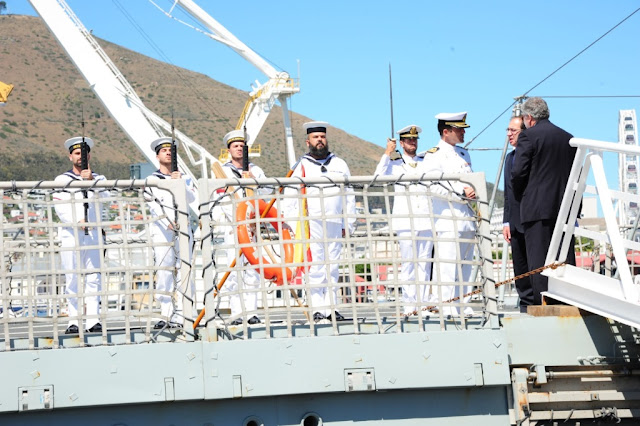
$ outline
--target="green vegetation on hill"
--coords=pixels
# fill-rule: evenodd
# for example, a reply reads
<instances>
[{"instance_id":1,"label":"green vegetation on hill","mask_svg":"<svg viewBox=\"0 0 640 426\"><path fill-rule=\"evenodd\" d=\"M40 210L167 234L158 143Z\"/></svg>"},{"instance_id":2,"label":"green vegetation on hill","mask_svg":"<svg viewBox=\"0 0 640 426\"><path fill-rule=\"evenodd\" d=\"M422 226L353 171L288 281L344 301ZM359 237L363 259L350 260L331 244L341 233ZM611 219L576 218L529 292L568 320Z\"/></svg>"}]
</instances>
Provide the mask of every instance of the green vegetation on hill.
<instances>
[{"instance_id":1,"label":"green vegetation on hill","mask_svg":"<svg viewBox=\"0 0 640 426\"><path fill-rule=\"evenodd\" d=\"M81 118L84 112L86 134L96 141L94 152L96 161L107 161L124 166L118 169L126 173L118 178L128 178L128 164L144 161L142 155L109 115L40 18L16 15L2 15L0 19L0 62L2 66L2 81L16 85L6 107L0 109L0 155L15 154L29 156L36 152L44 153L51 163L65 160L66 156L61 148L63 140L81 133ZM169 120L173 109L176 127L186 134L214 155L219 156L224 134L233 129L249 94L218 82L202 74L175 67L102 40L97 40L146 105L160 116ZM254 160L271 176L283 176L288 170L284 147L281 110L277 106L271 113L255 143L261 145L262 156ZM373 171L383 148L332 127L331 134L332 148L350 164L354 174L367 174ZM291 119L298 156L305 150L302 123L311 119L292 112ZM47 173L36 168L16 173L16 166L3 167L2 179L30 177L34 180ZM117 170L115 165L109 169Z\"/></svg>"},{"instance_id":2,"label":"green vegetation on hill","mask_svg":"<svg viewBox=\"0 0 640 426\"><path fill-rule=\"evenodd\" d=\"M0 166L0 180L49 180L70 167L62 145L65 139L82 134L81 118L84 114L86 136L92 137L97 144L92 151L92 168L110 179L125 179L129 177L129 164L145 161L143 156L110 116L39 17L0 14L0 63L2 67L1 80L15 86L8 103L0 111L0 153L5 161ZM178 68L99 39L99 43L132 86L148 108L167 120L174 114L176 127L216 156L220 154L224 134L233 129L248 97L247 93L218 82L202 74ZM331 149L349 164L353 175L371 175L384 149L333 127L329 129ZM270 176L284 176L288 169L284 144L281 108L274 107L255 143L261 146L262 157L253 159ZM306 117L291 112L291 120L297 156L306 151L301 123L320 117Z\"/></svg>"}]
</instances>

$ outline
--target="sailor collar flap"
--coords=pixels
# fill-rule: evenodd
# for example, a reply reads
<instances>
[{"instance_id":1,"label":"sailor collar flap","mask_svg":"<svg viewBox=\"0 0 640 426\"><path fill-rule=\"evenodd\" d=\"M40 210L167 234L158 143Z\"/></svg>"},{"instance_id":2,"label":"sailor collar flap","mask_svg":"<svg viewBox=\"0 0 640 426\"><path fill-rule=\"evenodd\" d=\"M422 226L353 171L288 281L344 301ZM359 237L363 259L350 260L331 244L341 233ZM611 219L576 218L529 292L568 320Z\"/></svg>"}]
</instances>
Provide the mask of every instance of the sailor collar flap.
<instances>
[{"instance_id":1,"label":"sailor collar flap","mask_svg":"<svg viewBox=\"0 0 640 426\"><path fill-rule=\"evenodd\" d=\"M308 154L304 154L303 158L315 165L320 167L322 173L326 173L327 172L327 168L329 165L331 161L335 156L333 153L329 153L329 154L326 158L322 160L318 160L312 157Z\"/></svg>"}]
</instances>

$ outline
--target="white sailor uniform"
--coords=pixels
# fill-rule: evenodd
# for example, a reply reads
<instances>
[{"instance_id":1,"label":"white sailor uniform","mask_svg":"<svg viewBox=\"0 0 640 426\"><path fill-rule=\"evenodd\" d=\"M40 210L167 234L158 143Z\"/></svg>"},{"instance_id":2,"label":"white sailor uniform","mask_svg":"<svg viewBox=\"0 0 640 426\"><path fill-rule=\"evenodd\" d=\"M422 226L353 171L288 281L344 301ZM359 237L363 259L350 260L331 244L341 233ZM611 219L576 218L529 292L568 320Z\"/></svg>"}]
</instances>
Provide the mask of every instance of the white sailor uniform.
<instances>
[{"instance_id":1,"label":"white sailor uniform","mask_svg":"<svg viewBox=\"0 0 640 426\"><path fill-rule=\"evenodd\" d=\"M256 312L258 303L258 294L257 290L260 285L260 277L257 271L253 268L248 268L243 271L239 271L242 279L238 279L238 272L232 272L228 277L223 287L223 292L230 292L229 300L232 317L240 315L244 312ZM227 251L227 261L229 266L238 255L238 245L235 227L229 226L224 235L224 240L225 246L230 247ZM242 178L242 170L237 168L229 161L223 165L223 169L229 178ZM235 222L235 213L233 209L233 204L230 202L224 204L222 208L226 219L230 223ZM264 171L258 166L249 162L249 169L252 175L257 179L262 179L266 178ZM242 255L237 258L236 264L238 268L247 266L247 259ZM271 188L260 188L257 193L266 194L272 192ZM243 298L236 292L239 291L243 294ZM248 291L242 291L246 288Z\"/></svg>"},{"instance_id":2,"label":"white sailor uniform","mask_svg":"<svg viewBox=\"0 0 640 426\"><path fill-rule=\"evenodd\" d=\"M62 267L65 271L65 294L70 295L67 299L68 303L69 326L74 325L78 326L78 275L84 282L84 302L86 310L85 330L90 329L100 322L99 316L99 307L100 299L98 293L101 289L101 273L97 270L101 267L100 254L98 247L102 233L97 226L89 226L87 235L82 227L68 227L60 228L59 234L61 241L61 259ZM53 200L58 201L70 201L66 203L54 204L55 212L63 223L78 223L84 220L83 190L79 188L68 188L53 194ZM102 205L98 198L110 196L108 190L86 190L88 199L87 222L96 224L98 216L102 211ZM55 182L62 186L72 181L83 181L81 177L70 170L55 177ZM94 181L106 180L104 176L92 172ZM94 246L96 248L75 250L74 247Z\"/></svg>"},{"instance_id":3,"label":"white sailor uniform","mask_svg":"<svg viewBox=\"0 0 640 426\"><path fill-rule=\"evenodd\" d=\"M355 225L355 195L330 195L340 193L340 188L329 184L307 186L306 191L308 199L307 206L309 220L310 238L310 247L312 262L308 272L308 280L311 287L309 304L313 313L318 312L326 316L331 314L331 304L335 306L338 302L338 286L333 284L330 292L326 286L318 286L329 283L337 284L339 276L339 260L342 248L341 238L343 228L353 232ZM349 168L345 161L331 153L324 159L318 160L308 155L304 155L291 177L326 177L330 178L350 176ZM283 200L283 212L290 220L294 220L299 215L299 199L294 197ZM285 194L292 194L295 190L287 188ZM343 212L348 215L348 220L343 221ZM291 228L297 228L294 221ZM323 197L319 199L321 188ZM322 227L326 227L326 235ZM350 188L345 190L350 193Z\"/></svg>"},{"instance_id":4,"label":"white sailor uniform","mask_svg":"<svg viewBox=\"0 0 640 426\"><path fill-rule=\"evenodd\" d=\"M435 247L435 257L440 260L435 263L432 277L444 284L451 283L433 288L434 302L449 300L460 295L460 287L453 283L462 282L469 282L472 266L468 264L457 265L456 259L468 261L473 258L474 246L473 242L461 242L457 245L453 238L460 238L472 241L475 237L475 222L466 218L473 218L474 215L469 205L460 199L464 194L464 187L468 185L458 181L441 181L439 185L432 185L430 191L455 198L452 202L438 197L432 197L433 211L435 219L435 228L437 235ZM472 173L471 159L467 150L458 146L452 146L441 139L437 146L427 151L424 159L420 166L422 173ZM443 315L457 315L459 311L455 308L444 307ZM473 286L465 286L464 293L470 292ZM472 308L466 307L465 314L473 313ZM464 219L460 220L447 219L447 217ZM467 303L470 297L466 297L463 302Z\"/></svg>"},{"instance_id":5,"label":"white sailor uniform","mask_svg":"<svg viewBox=\"0 0 640 426\"><path fill-rule=\"evenodd\" d=\"M154 220L150 225L151 238L153 242L154 262L156 266L170 269L160 269L156 271L154 299L160 303L161 316L174 324L182 324L182 297L175 297L176 305L173 304L173 296L181 280L180 273L181 262L180 258L179 235L170 225L177 220L174 198L171 192L154 187L148 187L153 195L148 204L151 214L154 218L166 216L159 220ZM187 204L196 200L197 191L192 179L188 175L182 174L182 180L185 186ZM149 176L161 179L171 179L171 175L166 175L157 170ZM189 259L192 258L191 242L193 237L190 226L188 230L190 244L188 250Z\"/></svg>"},{"instance_id":6,"label":"white sailor uniform","mask_svg":"<svg viewBox=\"0 0 640 426\"><path fill-rule=\"evenodd\" d=\"M400 274L400 279L402 283L402 297L404 314L409 314L418 308L419 302L429 302L430 288L431 263L427 261L431 256L433 245L431 226L431 221L429 217L429 204L426 194L426 186L414 184L409 185L395 184L390 232L396 234L398 238L402 264ZM416 174L425 154L421 153L413 157L403 154L401 158L392 161L388 155L383 154L374 174L381 176L396 176Z\"/></svg>"}]
</instances>

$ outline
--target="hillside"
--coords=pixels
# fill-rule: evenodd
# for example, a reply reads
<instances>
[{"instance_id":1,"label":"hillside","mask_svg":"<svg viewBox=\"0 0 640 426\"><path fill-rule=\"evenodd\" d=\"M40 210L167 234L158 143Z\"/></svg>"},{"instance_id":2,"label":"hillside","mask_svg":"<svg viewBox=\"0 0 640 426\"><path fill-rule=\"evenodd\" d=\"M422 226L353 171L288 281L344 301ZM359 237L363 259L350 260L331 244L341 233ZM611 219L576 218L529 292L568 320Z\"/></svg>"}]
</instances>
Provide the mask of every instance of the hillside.
<instances>
[{"instance_id":1,"label":"hillside","mask_svg":"<svg viewBox=\"0 0 640 426\"><path fill-rule=\"evenodd\" d=\"M0 15L0 80L15 86L8 103L0 109L0 154L5 160L0 165L0 180L40 180L51 179L70 166L61 144L69 137L80 135L82 131L81 121L84 113L85 133L97 142L92 152L92 168L111 179L129 177L129 164L143 161L143 156L112 119L41 19L37 17L16 15ZM223 135L233 129L249 93L222 84L204 75L164 63L103 40L96 39L148 107L168 121L173 108L175 126L216 156L221 152ZM372 173L384 149L336 128L330 128L329 137L332 150L347 161L353 175L368 175ZM287 173L281 111L278 106L271 113L256 142L262 146L262 157L252 160L264 169L268 176L283 176ZM297 156L306 150L301 123L318 118L292 113L291 119ZM503 198L501 192L498 196L500 206Z\"/></svg>"},{"instance_id":2,"label":"hillside","mask_svg":"<svg viewBox=\"0 0 640 426\"><path fill-rule=\"evenodd\" d=\"M40 18L16 15L2 15L0 19L0 80L16 85L5 108L0 108L0 153L7 161L0 166L0 180L35 180L51 178L69 166L61 145L65 139L81 134L81 116L84 109L86 135L93 137L97 144L92 153L94 168L110 178L128 178L130 163L143 161L143 157L111 118ZM219 155L224 134L234 128L249 94L216 81L202 74L175 67L99 39L99 43L148 107L168 121L173 107L176 127L214 154ZM371 174L384 149L338 129L330 128L331 149L348 162L353 174ZM254 160L271 176L283 176L288 169L285 159L281 109L277 107L271 113L256 142L262 146L262 156ZM292 113L291 121L298 155L305 151L302 123L316 118Z\"/></svg>"}]
</instances>

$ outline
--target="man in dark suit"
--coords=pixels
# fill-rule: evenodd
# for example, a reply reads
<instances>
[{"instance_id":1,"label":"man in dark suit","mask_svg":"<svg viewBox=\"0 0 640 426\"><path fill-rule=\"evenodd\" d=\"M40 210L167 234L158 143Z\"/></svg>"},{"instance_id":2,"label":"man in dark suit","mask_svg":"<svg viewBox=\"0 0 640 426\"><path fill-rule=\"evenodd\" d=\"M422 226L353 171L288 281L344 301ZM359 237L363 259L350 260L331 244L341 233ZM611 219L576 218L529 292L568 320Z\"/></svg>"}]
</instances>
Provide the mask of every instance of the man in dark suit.
<instances>
[{"instance_id":1,"label":"man in dark suit","mask_svg":"<svg viewBox=\"0 0 640 426\"><path fill-rule=\"evenodd\" d=\"M522 109L522 118L527 129L521 132L518 138L518 144L511 173L511 180L514 197L520 204L521 219L524 229L528 268L533 269L544 266L553 231L576 151L569 143L572 135L551 123L549 119L549 110L545 100L534 96L526 101ZM548 278L540 274L530 276L533 289L533 304L542 304L541 293L548 289ZM575 255L573 238L567 258L567 262L575 265Z\"/></svg>"},{"instance_id":2,"label":"man in dark suit","mask_svg":"<svg viewBox=\"0 0 640 426\"><path fill-rule=\"evenodd\" d=\"M503 234L505 241L511 244L514 275L517 276L525 273L529 271L527 259L527 253L525 241L524 228L520 216L520 202L515 199L511 183L511 172L519 134L525 128L523 120L521 116L511 118L507 131L508 140L514 150L507 154L505 161L504 172L504 196L505 202L503 220ZM533 304L533 290L529 276L516 280L516 287L520 300L520 312L526 312L527 306Z\"/></svg>"}]
</instances>

